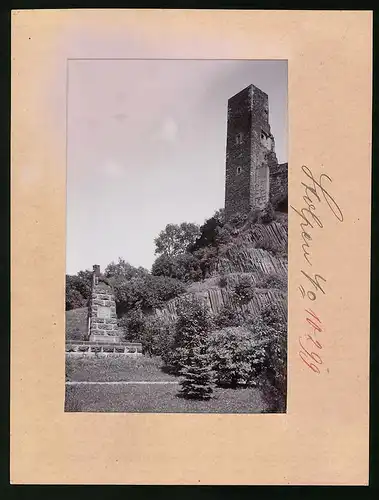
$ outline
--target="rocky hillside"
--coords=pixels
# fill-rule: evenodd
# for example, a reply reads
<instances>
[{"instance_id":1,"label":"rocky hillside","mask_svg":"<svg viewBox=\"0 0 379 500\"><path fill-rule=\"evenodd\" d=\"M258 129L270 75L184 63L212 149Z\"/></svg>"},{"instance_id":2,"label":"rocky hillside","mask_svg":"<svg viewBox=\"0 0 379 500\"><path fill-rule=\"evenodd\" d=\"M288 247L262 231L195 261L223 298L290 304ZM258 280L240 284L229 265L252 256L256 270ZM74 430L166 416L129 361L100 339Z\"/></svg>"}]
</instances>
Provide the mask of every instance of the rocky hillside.
<instances>
[{"instance_id":1,"label":"rocky hillside","mask_svg":"<svg viewBox=\"0 0 379 500\"><path fill-rule=\"evenodd\" d=\"M287 213L276 211L269 217L269 221L263 222L261 214L258 218L251 217L236 224L225 224L214 229L218 239L208 242L195 254L202 267L202 281L189 280L186 284L173 280L181 285L182 290L171 299L154 311L157 316L169 321L175 321L178 307L185 299L194 298L202 300L213 315L218 315L226 307L255 316L267 305L274 304L282 313L285 319L287 308L287 280L288 268L287 245L287 233L288 217ZM74 340L83 339L87 328L87 307L66 311L66 338ZM171 281L162 281L148 273L137 283L138 289L126 290L134 300L137 292L144 297L153 292L154 278L162 285L171 285ZM126 318L133 316L130 309L124 313ZM242 289L243 294L242 298L235 292ZM119 313L119 322L124 320ZM192 257L191 253L186 256Z\"/></svg>"},{"instance_id":2,"label":"rocky hillside","mask_svg":"<svg viewBox=\"0 0 379 500\"><path fill-rule=\"evenodd\" d=\"M244 311L256 314L264 307L274 303L286 317L287 303L287 279L288 269L287 246L287 214L277 213L273 222L267 224L246 222L241 228L235 231L232 241L218 248L217 257L211 267L208 278L200 282L190 284L186 293L167 302L164 307L156 311L157 316L162 316L169 320L175 320L177 307L184 299L194 297L201 299L208 307L213 314L218 314L224 306L233 306L233 299L236 287L240 283L250 283L253 292L251 300L238 306Z\"/></svg>"}]
</instances>

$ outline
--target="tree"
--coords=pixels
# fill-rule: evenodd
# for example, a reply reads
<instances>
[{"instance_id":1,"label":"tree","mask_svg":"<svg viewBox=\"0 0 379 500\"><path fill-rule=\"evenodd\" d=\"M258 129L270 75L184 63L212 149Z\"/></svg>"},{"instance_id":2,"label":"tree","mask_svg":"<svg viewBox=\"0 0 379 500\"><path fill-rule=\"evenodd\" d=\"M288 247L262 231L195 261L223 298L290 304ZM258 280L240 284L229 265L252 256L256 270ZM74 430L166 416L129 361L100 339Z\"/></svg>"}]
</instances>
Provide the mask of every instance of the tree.
<instances>
[{"instance_id":1,"label":"tree","mask_svg":"<svg viewBox=\"0 0 379 500\"><path fill-rule=\"evenodd\" d=\"M207 338L212 328L212 321L207 307L200 301L193 298L182 302L178 309L178 316L175 328L174 344L174 348L171 366L175 366L180 375L184 377L181 382L181 393L185 398L209 399L213 391L214 377L214 373L212 369L207 351Z\"/></svg>"},{"instance_id":2,"label":"tree","mask_svg":"<svg viewBox=\"0 0 379 500\"><path fill-rule=\"evenodd\" d=\"M122 280L129 280L136 277L143 277L148 275L148 271L142 267L137 268L126 262L123 258L119 257L118 262L116 263L112 261L105 269L104 273L107 278L113 278L119 281Z\"/></svg>"},{"instance_id":3,"label":"tree","mask_svg":"<svg viewBox=\"0 0 379 500\"><path fill-rule=\"evenodd\" d=\"M177 319L175 325L175 331L171 350L165 355L164 360L168 368L174 373L178 374L184 368L190 365L191 350L195 348L200 348L206 346L206 342L207 336L212 328L212 321L208 310L204 304L195 298L189 298L181 301L177 310Z\"/></svg>"},{"instance_id":4,"label":"tree","mask_svg":"<svg viewBox=\"0 0 379 500\"><path fill-rule=\"evenodd\" d=\"M66 310L69 310L82 307L86 307L91 294L92 278L92 272L88 270L83 271L79 271L76 275L66 275Z\"/></svg>"},{"instance_id":5,"label":"tree","mask_svg":"<svg viewBox=\"0 0 379 500\"><path fill-rule=\"evenodd\" d=\"M181 374L184 378L180 381L181 389L181 395L189 399L195 399L206 400L211 398L213 392L215 376L210 364L210 356L200 347L191 349L191 352L187 362L183 369L181 370Z\"/></svg>"},{"instance_id":6,"label":"tree","mask_svg":"<svg viewBox=\"0 0 379 500\"><path fill-rule=\"evenodd\" d=\"M200 249L205 248L203 247L213 246L217 244L217 237L219 233L219 229L223 226L222 225L219 219L215 217L210 217L212 218L207 219L200 229L200 235L193 244L190 248L190 252L195 252Z\"/></svg>"},{"instance_id":7,"label":"tree","mask_svg":"<svg viewBox=\"0 0 379 500\"><path fill-rule=\"evenodd\" d=\"M155 253L158 255L175 256L180 254L186 252L187 248L194 243L199 235L199 226L193 223L188 223L184 222L179 225L175 224L167 224L164 230L161 231L154 241L156 246Z\"/></svg>"},{"instance_id":8,"label":"tree","mask_svg":"<svg viewBox=\"0 0 379 500\"><path fill-rule=\"evenodd\" d=\"M116 283L114 288L115 292L116 306L119 314L123 315L134 309L140 310L144 312L148 312L163 305L163 303L185 292L185 285L181 282L175 279L161 276L154 276L147 274L146 276L133 278L128 281L124 280Z\"/></svg>"},{"instance_id":9,"label":"tree","mask_svg":"<svg viewBox=\"0 0 379 500\"><path fill-rule=\"evenodd\" d=\"M178 347L190 348L197 347L206 343L207 334L211 331L213 325L208 308L202 301L193 297L182 301L178 307L177 312L177 318L175 330L175 345Z\"/></svg>"},{"instance_id":10,"label":"tree","mask_svg":"<svg viewBox=\"0 0 379 500\"><path fill-rule=\"evenodd\" d=\"M152 266L152 274L156 276L164 276L176 279L185 282L192 282L202 280L202 272L200 266L200 261L193 255L189 253L185 253L175 256L169 256L165 254L160 255L155 261Z\"/></svg>"}]
</instances>

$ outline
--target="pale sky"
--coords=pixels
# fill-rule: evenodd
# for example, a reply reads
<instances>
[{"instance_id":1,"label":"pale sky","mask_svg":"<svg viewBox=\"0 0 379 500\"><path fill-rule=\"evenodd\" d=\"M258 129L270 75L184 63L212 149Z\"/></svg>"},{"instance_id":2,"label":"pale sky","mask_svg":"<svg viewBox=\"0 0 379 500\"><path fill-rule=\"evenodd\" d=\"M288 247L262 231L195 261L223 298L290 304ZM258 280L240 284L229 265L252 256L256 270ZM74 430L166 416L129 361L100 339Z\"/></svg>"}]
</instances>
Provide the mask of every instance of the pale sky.
<instances>
[{"instance_id":1,"label":"pale sky","mask_svg":"<svg viewBox=\"0 0 379 500\"><path fill-rule=\"evenodd\" d=\"M287 162L287 61L157 60L74 60L69 62L68 103L67 202L67 273L72 274L99 264L103 270L108 263L122 257L132 265L150 268L154 260L154 239L168 223L194 222L201 224L218 209L224 206L227 99L252 83L269 95L269 116L279 162Z\"/></svg>"}]
</instances>

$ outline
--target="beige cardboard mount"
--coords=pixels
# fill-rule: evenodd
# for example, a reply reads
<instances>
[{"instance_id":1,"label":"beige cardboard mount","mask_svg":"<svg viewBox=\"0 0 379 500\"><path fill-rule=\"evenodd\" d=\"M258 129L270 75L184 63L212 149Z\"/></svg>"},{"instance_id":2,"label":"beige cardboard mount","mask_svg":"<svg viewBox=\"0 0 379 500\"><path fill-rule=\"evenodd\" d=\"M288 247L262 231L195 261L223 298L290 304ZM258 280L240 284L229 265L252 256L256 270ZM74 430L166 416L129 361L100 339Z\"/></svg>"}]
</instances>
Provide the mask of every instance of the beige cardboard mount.
<instances>
[{"instance_id":1,"label":"beige cardboard mount","mask_svg":"<svg viewBox=\"0 0 379 500\"><path fill-rule=\"evenodd\" d=\"M111 10L76 10L12 11L12 244L11 421L11 481L15 484L217 484L362 485L368 482L369 325L372 13L361 11L257 11ZM299 210L306 206L304 182L311 182L302 168L304 164L318 180L323 173L324 185L343 213L343 223L331 211L332 200L320 191L316 209L324 228L313 232L311 244L312 272L325 278L323 295L304 276L303 240L300 215L289 209L289 359L288 412L282 415L77 414L64 412L64 302L66 179L66 71L69 58L287 59L289 74L289 204ZM299 340L309 332L306 309L310 307L323 324L320 340L322 365L312 361L308 364L322 368L319 375L301 359ZM302 295L301 285L305 292L318 291L316 301ZM132 46L124 41L132 34L138 43Z\"/></svg>"}]
</instances>

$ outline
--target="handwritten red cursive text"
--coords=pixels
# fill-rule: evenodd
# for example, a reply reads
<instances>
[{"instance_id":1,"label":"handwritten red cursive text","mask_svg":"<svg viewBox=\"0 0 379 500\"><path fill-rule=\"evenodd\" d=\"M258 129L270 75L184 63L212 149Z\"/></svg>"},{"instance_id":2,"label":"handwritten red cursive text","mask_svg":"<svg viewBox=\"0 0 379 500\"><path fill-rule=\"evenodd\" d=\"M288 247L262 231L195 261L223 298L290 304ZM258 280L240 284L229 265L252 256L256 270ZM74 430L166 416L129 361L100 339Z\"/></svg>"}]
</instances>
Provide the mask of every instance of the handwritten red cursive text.
<instances>
[{"instance_id":1,"label":"handwritten red cursive text","mask_svg":"<svg viewBox=\"0 0 379 500\"><path fill-rule=\"evenodd\" d=\"M299 337L299 342L300 348L299 355L301 359L309 369L318 374L320 374L320 367L323 363L322 359L319 353L322 348L322 344L317 339L317 335L323 331L321 322L317 315L310 309L306 309L305 312L307 313L306 318L307 325L309 329L304 335Z\"/></svg>"},{"instance_id":2,"label":"handwritten red cursive text","mask_svg":"<svg viewBox=\"0 0 379 500\"><path fill-rule=\"evenodd\" d=\"M301 271L302 282L297 286L303 300L309 300L314 304L319 295L326 295L326 287L327 279L319 272L313 272L313 260L311 244L314 238L313 232L316 228L323 229L324 225L320 214L317 209L319 205L323 203L327 205L331 213L339 222L343 222L344 218L341 209L330 192L331 177L324 173L316 177L308 167L303 164L302 171L306 178L300 184L304 187L303 198L304 205L299 209L291 206L292 210L300 217L300 228L302 243L303 261L304 267ZM309 369L318 374L323 363L320 353L323 345L316 338L323 330L320 319L311 309L306 309L306 324L312 329L299 338L299 355L301 359Z\"/></svg>"}]
</instances>

